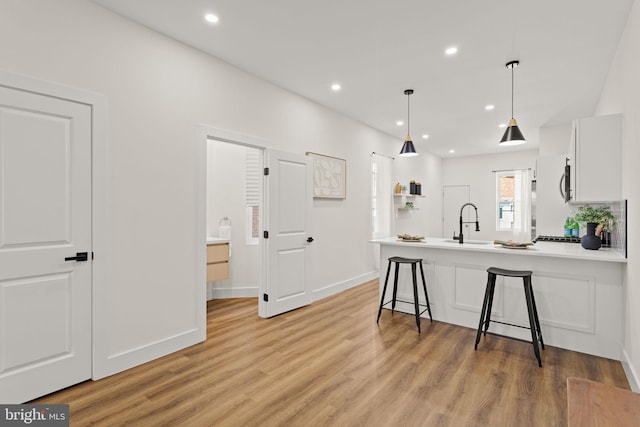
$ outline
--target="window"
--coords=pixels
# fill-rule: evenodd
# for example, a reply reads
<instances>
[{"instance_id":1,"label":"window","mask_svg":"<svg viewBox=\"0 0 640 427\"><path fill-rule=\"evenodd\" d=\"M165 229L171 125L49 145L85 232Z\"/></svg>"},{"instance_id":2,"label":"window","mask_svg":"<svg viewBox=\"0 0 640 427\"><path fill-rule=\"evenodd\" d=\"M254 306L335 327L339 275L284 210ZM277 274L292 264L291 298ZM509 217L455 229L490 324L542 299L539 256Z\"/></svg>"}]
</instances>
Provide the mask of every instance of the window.
<instances>
[{"instance_id":1,"label":"window","mask_svg":"<svg viewBox=\"0 0 640 427\"><path fill-rule=\"evenodd\" d=\"M530 217L531 184L528 170L510 170L496 172L496 231L509 231L523 233L529 231L530 227Z\"/></svg>"},{"instance_id":2,"label":"window","mask_svg":"<svg viewBox=\"0 0 640 427\"><path fill-rule=\"evenodd\" d=\"M245 196L246 212L245 227L246 243L250 245L257 245L259 242L260 218L260 204L261 196L262 170L260 164L260 153L258 149L251 148L247 147L245 159Z\"/></svg>"},{"instance_id":3,"label":"window","mask_svg":"<svg viewBox=\"0 0 640 427\"><path fill-rule=\"evenodd\" d=\"M372 158L371 168L372 176L372 238L391 236L392 210L393 206L392 197L392 159L384 156L373 153Z\"/></svg>"}]
</instances>

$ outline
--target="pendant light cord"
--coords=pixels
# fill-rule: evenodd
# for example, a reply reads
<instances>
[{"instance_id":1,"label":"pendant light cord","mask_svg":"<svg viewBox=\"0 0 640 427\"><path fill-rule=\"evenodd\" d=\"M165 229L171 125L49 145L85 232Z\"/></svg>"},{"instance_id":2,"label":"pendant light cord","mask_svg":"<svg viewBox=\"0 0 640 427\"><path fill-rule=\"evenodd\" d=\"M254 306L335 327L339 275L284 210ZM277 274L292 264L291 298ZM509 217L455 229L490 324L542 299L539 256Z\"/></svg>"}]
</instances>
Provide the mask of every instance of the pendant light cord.
<instances>
[{"instance_id":1,"label":"pendant light cord","mask_svg":"<svg viewBox=\"0 0 640 427\"><path fill-rule=\"evenodd\" d=\"M407 111L408 109L407 126L407 134L409 137L410 133L410 94L407 95L408 101L408 106Z\"/></svg>"},{"instance_id":2,"label":"pendant light cord","mask_svg":"<svg viewBox=\"0 0 640 427\"><path fill-rule=\"evenodd\" d=\"M515 65L513 65L511 66L512 78L512 93L511 112L512 120L514 117L514 71Z\"/></svg>"}]
</instances>

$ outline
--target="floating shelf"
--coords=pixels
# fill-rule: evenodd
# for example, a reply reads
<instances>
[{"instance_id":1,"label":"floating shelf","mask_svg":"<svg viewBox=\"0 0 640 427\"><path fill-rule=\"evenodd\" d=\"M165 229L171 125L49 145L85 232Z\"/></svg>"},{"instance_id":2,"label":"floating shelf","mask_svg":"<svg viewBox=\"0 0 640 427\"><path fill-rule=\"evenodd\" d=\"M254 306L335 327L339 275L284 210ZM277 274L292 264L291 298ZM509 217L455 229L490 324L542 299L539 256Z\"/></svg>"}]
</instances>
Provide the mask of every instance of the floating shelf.
<instances>
[{"instance_id":1,"label":"floating shelf","mask_svg":"<svg viewBox=\"0 0 640 427\"><path fill-rule=\"evenodd\" d=\"M418 197L425 197L425 195L409 194L397 194L393 193L394 197L407 197L411 198Z\"/></svg>"}]
</instances>

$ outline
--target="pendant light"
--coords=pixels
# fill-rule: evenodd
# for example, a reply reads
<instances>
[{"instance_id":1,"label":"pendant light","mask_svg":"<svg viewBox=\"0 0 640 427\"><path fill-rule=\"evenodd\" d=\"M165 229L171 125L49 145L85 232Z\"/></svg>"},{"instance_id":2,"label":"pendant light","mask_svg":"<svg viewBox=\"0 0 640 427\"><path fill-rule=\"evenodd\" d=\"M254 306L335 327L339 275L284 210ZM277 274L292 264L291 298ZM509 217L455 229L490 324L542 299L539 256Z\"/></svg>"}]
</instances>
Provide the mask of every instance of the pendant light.
<instances>
[{"instance_id":1,"label":"pendant light","mask_svg":"<svg viewBox=\"0 0 640 427\"><path fill-rule=\"evenodd\" d=\"M407 137L406 137L400 153L399 155L402 157L406 157L417 156L418 154L416 151L409 132L410 128L410 102L409 104L410 95L414 92L412 89L408 89L403 92L407 97L408 106L407 110L408 112L407 117Z\"/></svg>"},{"instance_id":2,"label":"pendant light","mask_svg":"<svg viewBox=\"0 0 640 427\"><path fill-rule=\"evenodd\" d=\"M507 128L500 142L500 146L508 146L524 144L526 141L518 126L513 114L514 96L514 69L519 65L519 61L515 60L507 63L506 67L511 70L511 83L512 81L511 90L511 118Z\"/></svg>"}]
</instances>

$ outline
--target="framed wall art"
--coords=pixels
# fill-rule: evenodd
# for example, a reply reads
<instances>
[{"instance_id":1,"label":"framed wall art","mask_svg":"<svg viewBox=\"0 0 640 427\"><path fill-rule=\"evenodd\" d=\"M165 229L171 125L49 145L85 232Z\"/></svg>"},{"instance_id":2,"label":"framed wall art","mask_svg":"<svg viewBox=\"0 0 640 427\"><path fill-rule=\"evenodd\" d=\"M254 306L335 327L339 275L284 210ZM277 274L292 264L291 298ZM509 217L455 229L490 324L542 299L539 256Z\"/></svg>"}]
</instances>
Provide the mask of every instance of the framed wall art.
<instances>
[{"instance_id":1,"label":"framed wall art","mask_svg":"<svg viewBox=\"0 0 640 427\"><path fill-rule=\"evenodd\" d=\"M346 160L334 157L319 154L311 152L305 154L313 158L313 198L346 199Z\"/></svg>"}]
</instances>

